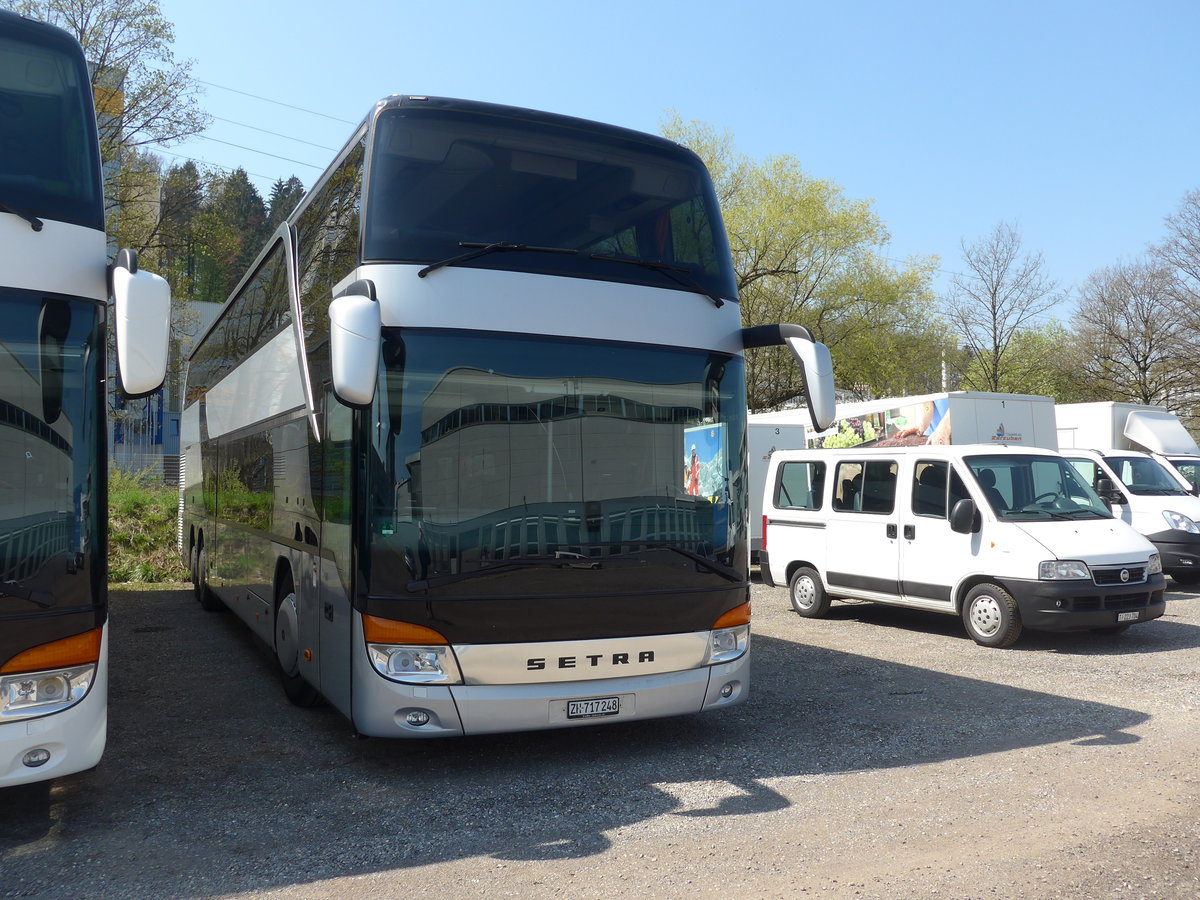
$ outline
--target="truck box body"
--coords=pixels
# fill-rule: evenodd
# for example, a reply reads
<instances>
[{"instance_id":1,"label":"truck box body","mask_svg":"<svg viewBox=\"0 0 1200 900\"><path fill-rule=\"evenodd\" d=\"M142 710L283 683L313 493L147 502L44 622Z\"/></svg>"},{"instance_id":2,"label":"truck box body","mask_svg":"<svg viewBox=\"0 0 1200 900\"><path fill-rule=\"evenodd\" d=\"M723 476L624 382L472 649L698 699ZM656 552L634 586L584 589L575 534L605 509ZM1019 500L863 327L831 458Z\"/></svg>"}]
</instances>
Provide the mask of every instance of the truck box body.
<instances>
[{"instance_id":1,"label":"truck box body","mask_svg":"<svg viewBox=\"0 0 1200 900\"><path fill-rule=\"evenodd\" d=\"M813 448L842 448L861 445L884 447L929 444L1000 444L1058 449L1054 401L1046 396L960 391L838 404L836 421L825 431L815 432L805 410L798 409L751 415L748 419L750 468L748 473L751 499L750 528L752 558L756 559L762 544L762 498L769 461L774 451Z\"/></svg>"}]
</instances>

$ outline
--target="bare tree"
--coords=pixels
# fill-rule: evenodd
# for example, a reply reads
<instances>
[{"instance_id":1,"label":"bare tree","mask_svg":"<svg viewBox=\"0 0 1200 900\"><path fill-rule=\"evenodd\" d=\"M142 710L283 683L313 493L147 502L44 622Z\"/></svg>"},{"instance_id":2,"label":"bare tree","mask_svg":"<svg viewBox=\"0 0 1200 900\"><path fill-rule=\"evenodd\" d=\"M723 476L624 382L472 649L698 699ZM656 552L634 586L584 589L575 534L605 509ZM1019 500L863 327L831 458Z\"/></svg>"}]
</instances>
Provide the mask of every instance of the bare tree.
<instances>
[{"instance_id":1,"label":"bare tree","mask_svg":"<svg viewBox=\"0 0 1200 900\"><path fill-rule=\"evenodd\" d=\"M962 244L966 272L954 276L945 305L945 314L953 331L961 338L973 357L973 364L964 377L964 387L998 392L1003 389L1006 370L1012 363L1011 354L1013 338L1024 329L1032 326L1064 297L1055 283L1045 275L1042 253L1022 254L1020 233L1002 221L988 236L971 245Z\"/></svg>"},{"instance_id":2,"label":"bare tree","mask_svg":"<svg viewBox=\"0 0 1200 900\"><path fill-rule=\"evenodd\" d=\"M1195 346L1188 323L1188 309L1179 299L1179 282L1171 268L1159 260L1151 259L1104 268L1092 274L1083 286L1076 318L1076 334L1081 354L1081 378L1087 382L1092 393L1105 399L1175 406L1193 383L1191 372Z\"/></svg>"}]
</instances>

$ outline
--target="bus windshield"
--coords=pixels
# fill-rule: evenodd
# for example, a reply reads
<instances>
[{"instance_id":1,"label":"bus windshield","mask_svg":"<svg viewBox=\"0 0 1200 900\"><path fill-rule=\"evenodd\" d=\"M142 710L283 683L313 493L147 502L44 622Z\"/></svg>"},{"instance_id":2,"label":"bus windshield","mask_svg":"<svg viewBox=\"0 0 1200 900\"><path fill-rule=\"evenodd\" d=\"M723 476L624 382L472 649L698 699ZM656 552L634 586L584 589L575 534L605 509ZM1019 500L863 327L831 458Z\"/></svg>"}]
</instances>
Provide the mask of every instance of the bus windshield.
<instances>
[{"instance_id":1,"label":"bus windshield","mask_svg":"<svg viewBox=\"0 0 1200 900\"><path fill-rule=\"evenodd\" d=\"M489 595L650 590L659 576L664 590L694 589L743 582L745 490L739 448L744 438L743 363L739 358L702 351L509 335L386 330L383 369L375 403L368 481L371 595L403 596L410 592L480 593L484 581Z\"/></svg>"},{"instance_id":2,"label":"bus windshield","mask_svg":"<svg viewBox=\"0 0 1200 900\"><path fill-rule=\"evenodd\" d=\"M978 485L997 517L1007 519L1071 519L1112 518L1111 514L1097 495L1068 461L1058 456L1009 455L968 456L965 460Z\"/></svg>"},{"instance_id":3,"label":"bus windshield","mask_svg":"<svg viewBox=\"0 0 1200 900\"><path fill-rule=\"evenodd\" d=\"M539 115L528 119L464 109L407 105L383 111L377 121L366 206L363 255L365 261L397 261L479 267L592 278L695 291L735 301L736 289L724 228L707 171L695 154L673 144L576 120Z\"/></svg>"},{"instance_id":4,"label":"bus windshield","mask_svg":"<svg viewBox=\"0 0 1200 900\"><path fill-rule=\"evenodd\" d=\"M104 474L96 469L104 446L99 406L101 381L100 304L0 289L0 315L5 323L5 336L0 342L0 583L0 611L27 613L40 608L66 609L88 605L103 597L102 567L96 563L100 548L99 494Z\"/></svg>"},{"instance_id":5,"label":"bus windshield","mask_svg":"<svg viewBox=\"0 0 1200 900\"><path fill-rule=\"evenodd\" d=\"M91 87L82 55L61 36L42 29L22 31L19 40L0 37L0 206L23 217L48 218L102 230L104 226L95 118L90 99Z\"/></svg>"}]
</instances>

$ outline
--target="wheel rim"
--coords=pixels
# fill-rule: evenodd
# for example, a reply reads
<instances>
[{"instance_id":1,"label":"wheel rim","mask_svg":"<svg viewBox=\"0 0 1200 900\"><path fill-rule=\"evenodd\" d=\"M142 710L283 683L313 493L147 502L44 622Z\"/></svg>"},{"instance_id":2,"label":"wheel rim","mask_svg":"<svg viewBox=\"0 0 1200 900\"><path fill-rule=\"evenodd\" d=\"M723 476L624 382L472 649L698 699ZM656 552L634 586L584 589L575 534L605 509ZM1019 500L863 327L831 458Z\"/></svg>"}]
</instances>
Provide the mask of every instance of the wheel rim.
<instances>
[{"instance_id":1,"label":"wheel rim","mask_svg":"<svg viewBox=\"0 0 1200 900\"><path fill-rule=\"evenodd\" d=\"M299 649L298 630L298 615L295 592L290 592L281 601L276 618L275 637L276 653L279 664L284 673L290 675L298 670Z\"/></svg>"},{"instance_id":2,"label":"wheel rim","mask_svg":"<svg viewBox=\"0 0 1200 900\"><path fill-rule=\"evenodd\" d=\"M975 631L984 637L990 637L999 632L1002 624L1002 612L999 602L993 597L985 595L977 598L971 604L969 615L970 622Z\"/></svg>"},{"instance_id":3,"label":"wheel rim","mask_svg":"<svg viewBox=\"0 0 1200 900\"><path fill-rule=\"evenodd\" d=\"M815 584L810 576L805 575L798 578L795 582L792 589L792 600L797 608L810 609L816 601L816 588Z\"/></svg>"}]
</instances>

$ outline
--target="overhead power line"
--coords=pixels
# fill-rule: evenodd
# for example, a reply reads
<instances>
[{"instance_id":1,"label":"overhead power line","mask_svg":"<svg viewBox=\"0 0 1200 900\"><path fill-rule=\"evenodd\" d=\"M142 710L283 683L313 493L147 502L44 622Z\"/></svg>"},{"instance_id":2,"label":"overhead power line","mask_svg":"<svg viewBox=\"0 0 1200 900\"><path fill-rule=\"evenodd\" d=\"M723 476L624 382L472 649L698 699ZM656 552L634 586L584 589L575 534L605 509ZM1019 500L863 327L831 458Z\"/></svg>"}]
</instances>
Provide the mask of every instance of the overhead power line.
<instances>
[{"instance_id":1,"label":"overhead power line","mask_svg":"<svg viewBox=\"0 0 1200 900\"><path fill-rule=\"evenodd\" d=\"M238 89L206 81L192 76L191 80L199 84L231 92L269 103L349 125L357 125L358 122L345 119L268 98Z\"/></svg>"},{"instance_id":2,"label":"overhead power line","mask_svg":"<svg viewBox=\"0 0 1200 900\"><path fill-rule=\"evenodd\" d=\"M336 152L337 148L326 146L294 137L247 124L216 116L212 116L214 120L257 131L262 133L325 150Z\"/></svg>"}]
</instances>

